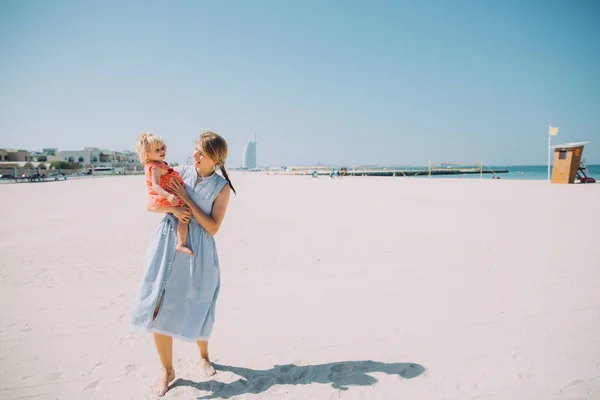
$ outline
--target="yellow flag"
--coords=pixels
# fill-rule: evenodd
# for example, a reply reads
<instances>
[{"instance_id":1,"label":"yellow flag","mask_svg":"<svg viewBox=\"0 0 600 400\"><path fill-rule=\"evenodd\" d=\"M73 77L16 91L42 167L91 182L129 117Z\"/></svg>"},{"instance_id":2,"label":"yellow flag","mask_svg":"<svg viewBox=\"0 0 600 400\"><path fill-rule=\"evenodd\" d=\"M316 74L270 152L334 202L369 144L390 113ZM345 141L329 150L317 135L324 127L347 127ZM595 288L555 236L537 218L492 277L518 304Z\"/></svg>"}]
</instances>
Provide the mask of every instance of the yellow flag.
<instances>
[{"instance_id":1,"label":"yellow flag","mask_svg":"<svg viewBox=\"0 0 600 400\"><path fill-rule=\"evenodd\" d=\"M556 136L558 134L559 128L557 127L551 127L550 125L549 130L549 135L552 136Z\"/></svg>"}]
</instances>

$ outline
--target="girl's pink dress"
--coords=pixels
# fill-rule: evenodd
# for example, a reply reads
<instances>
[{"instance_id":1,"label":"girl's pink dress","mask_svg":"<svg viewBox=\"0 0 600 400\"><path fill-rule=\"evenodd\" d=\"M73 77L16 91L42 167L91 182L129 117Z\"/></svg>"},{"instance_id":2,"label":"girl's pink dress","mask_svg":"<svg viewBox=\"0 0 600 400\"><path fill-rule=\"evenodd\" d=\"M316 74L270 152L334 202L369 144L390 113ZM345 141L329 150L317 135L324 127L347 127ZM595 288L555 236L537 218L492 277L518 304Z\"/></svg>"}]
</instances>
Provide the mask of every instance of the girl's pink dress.
<instances>
[{"instance_id":1,"label":"girl's pink dress","mask_svg":"<svg viewBox=\"0 0 600 400\"><path fill-rule=\"evenodd\" d=\"M156 193L152 188L152 175L155 168L167 169L167 173L161 176L160 181L160 186L168 192L172 194L172 189L169 189L169 185L172 180L176 180L183 185L183 181L179 173L172 168L165 162L150 162L145 165L145 172L146 184L148 189L149 199L149 205L156 207L179 206L185 205L185 203L179 198L176 204L171 204L168 199Z\"/></svg>"}]
</instances>

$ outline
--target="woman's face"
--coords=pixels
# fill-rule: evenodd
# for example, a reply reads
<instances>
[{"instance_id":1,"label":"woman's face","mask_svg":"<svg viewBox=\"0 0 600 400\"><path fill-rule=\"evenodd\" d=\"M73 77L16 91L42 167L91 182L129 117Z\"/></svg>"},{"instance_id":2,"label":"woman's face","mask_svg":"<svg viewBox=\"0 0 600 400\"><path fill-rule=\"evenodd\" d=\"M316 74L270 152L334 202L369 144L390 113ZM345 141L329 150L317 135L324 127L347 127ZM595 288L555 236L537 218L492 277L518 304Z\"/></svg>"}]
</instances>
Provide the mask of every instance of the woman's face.
<instances>
[{"instance_id":1,"label":"woman's face","mask_svg":"<svg viewBox=\"0 0 600 400\"><path fill-rule=\"evenodd\" d=\"M193 155L195 168L200 169L210 169L215 167L216 162L209 157L209 156L205 154L202 148L200 143L197 143L195 151Z\"/></svg>"}]
</instances>

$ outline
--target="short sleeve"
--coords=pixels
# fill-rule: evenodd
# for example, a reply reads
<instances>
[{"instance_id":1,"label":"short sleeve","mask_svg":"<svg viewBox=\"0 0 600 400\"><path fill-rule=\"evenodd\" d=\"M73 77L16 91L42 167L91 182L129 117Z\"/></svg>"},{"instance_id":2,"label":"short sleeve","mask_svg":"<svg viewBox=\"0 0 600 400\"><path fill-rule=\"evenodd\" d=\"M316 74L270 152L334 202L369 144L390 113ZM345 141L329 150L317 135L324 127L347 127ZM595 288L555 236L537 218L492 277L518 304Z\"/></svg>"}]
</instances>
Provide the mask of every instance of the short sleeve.
<instances>
[{"instance_id":1,"label":"short sleeve","mask_svg":"<svg viewBox=\"0 0 600 400\"><path fill-rule=\"evenodd\" d=\"M218 176L219 178L215 186L215 198L220 193L224 186L228 184L228 181L219 175Z\"/></svg>"},{"instance_id":2,"label":"short sleeve","mask_svg":"<svg viewBox=\"0 0 600 400\"><path fill-rule=\"evenodd\" d=\"M166 168L168 164L164 163L155 162L151 162L145 165L146 173L151 174L153 173L154 169L159 168Z\"/></svg>"}]
</instances>

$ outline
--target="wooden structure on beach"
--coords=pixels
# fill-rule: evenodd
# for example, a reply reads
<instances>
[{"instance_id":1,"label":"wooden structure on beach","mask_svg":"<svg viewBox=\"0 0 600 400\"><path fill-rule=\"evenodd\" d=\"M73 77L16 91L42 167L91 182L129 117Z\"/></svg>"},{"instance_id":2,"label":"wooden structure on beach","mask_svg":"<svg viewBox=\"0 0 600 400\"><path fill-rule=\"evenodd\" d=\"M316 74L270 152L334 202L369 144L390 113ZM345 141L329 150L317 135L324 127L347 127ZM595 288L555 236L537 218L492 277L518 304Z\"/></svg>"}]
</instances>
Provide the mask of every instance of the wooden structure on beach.
<instances>
[{"instance_id":1,"label":"wooden structure on beach","mask_svg":"<svg viewBox=\"0 0 600 400\"><path fill-rule=\"evenodd\" d=\"M578 142L552 146L554 149L554 159L551 183L564 184L570 184L574 183L582 156L583 150L585 145L592 142Z\"/></svg>"}]
</instances>

